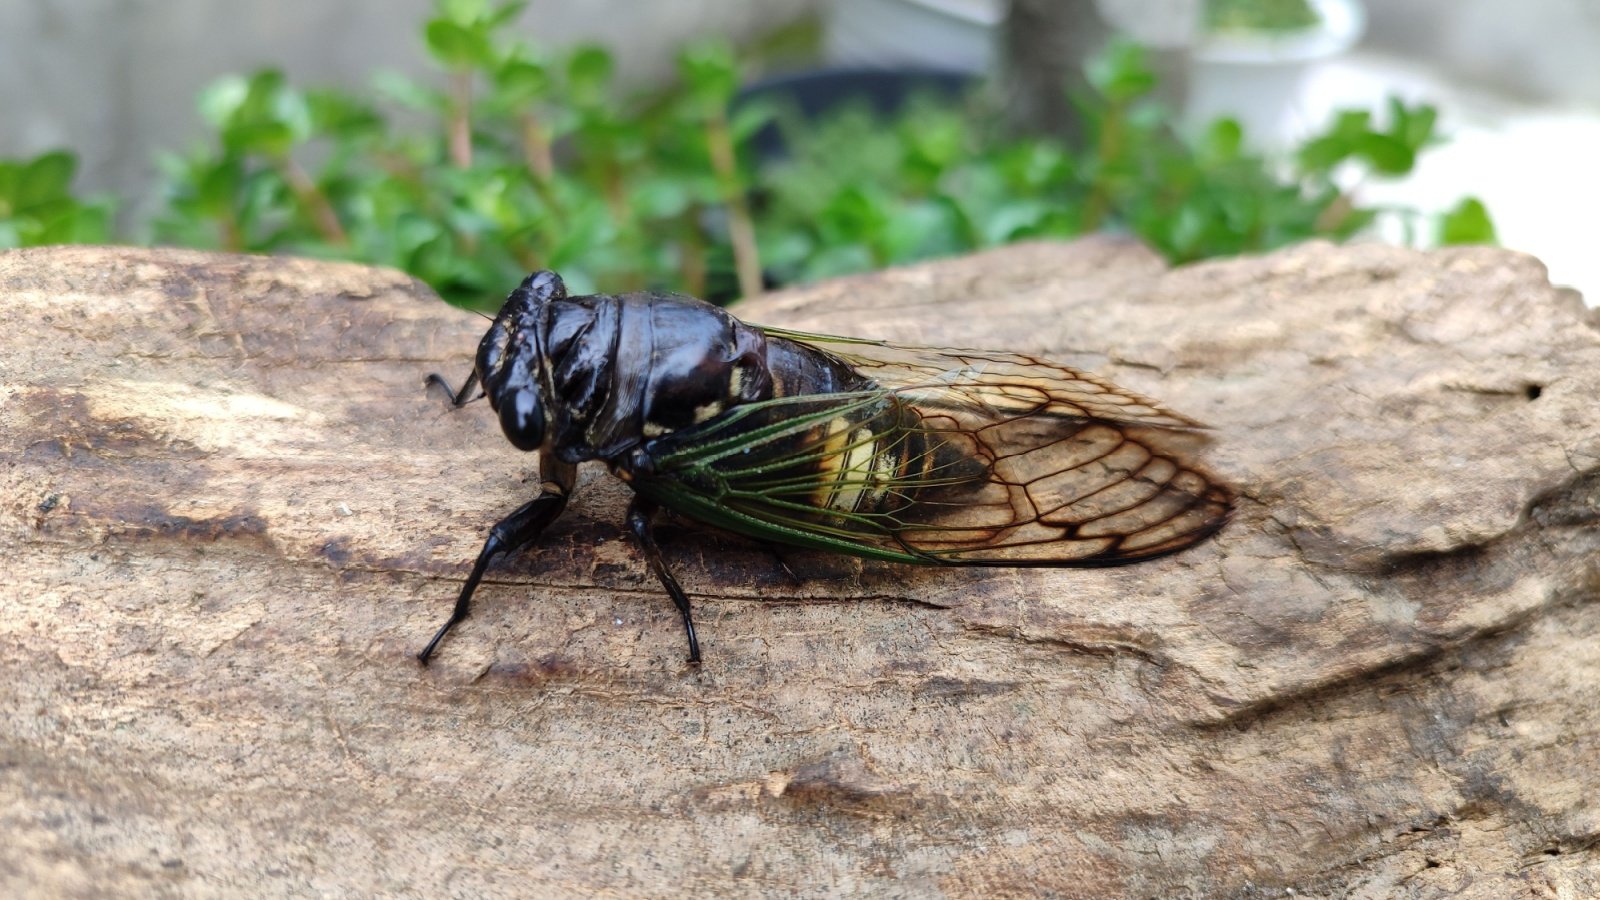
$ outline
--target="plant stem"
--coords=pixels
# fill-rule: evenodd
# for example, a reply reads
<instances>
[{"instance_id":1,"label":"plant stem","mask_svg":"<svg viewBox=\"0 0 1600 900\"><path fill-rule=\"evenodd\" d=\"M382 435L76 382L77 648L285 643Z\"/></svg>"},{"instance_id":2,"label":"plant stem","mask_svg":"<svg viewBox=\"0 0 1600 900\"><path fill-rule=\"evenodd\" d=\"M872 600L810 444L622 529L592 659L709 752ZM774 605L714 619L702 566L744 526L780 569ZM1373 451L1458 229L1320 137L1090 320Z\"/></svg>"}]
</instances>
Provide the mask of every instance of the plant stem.
<instances>
[{"instance_id":1,"label":"plant stem","mask_svg":"<svg viewBox=\"0 0 1600 900\"><path fill-rule=\"evenodd\" d=\"M604 194L608 208L620 227L630 219L622 170L613 157L607 160L602 169L601 178Z\"/></svg>"},{"instance_id":2,"label":"plant stem","mask_svg":"<svg viewBox=\"0 0 1600 900\"><path fill-rule=\"evenodd\" d=\"M754 228L743 189L739 182L734 146L725 115L718 111L706 121L707 143L713 166L720 185L723 200L728 210L728 229L741 296L747 298L758 296L762 291L761 272Z\"/></svg>"},{"instance_id":3,"label":"plant stem","mask_svg":"<svg viewBox=\"0 0 1600 900\"><path fill-rule=\"evenodd\" d=\"M244 241L235 215L230 212L220 223L222 234L223 250L234 253L243 252L244 248Z\"/></svg>"},{"instance_id":4,"label":"plant stem","mask_svg":"<svg viewBox=\"0 0 1600 900\"><path fill-rule=\"evenodd\" d=\"M548 139L538 121L531 113L526 113L521 116L525 163L540 182L548 182L554 175L553 153Z\"/></svg>"},{"instance_id":5,"label":"plant stem","mask_svg":"<svg viewBox=\"0 0 1600 900\"><path fill-rule=\"evenodd\" d=\"M527 272L534 272L544 267L532 248L520 244L511 248L511 252L520 267Z\"/></svg>"},{"instance_id":6,"label":"plant stem","mask_svg":"<svg viewBox=\"0 0 1600 900\"><path fill-rule=\"evenodd\" d=\"M348 235L342 226L330 201L305 171L292 159L286 156L280 160L280 171L301 205L310 215L323 239L332 245L339 247L347 246L349 242Z\"/></svg>"},{"instance_id":7,"label":"plant stem","mask_svg":"<svg viewBox=\"0 0 1600 900\"><path fill-rule=\"evenodd\" d=\"M524 160L530 172L530 183L535 192L546 207L546 219L560 219L564 214L564 208L552 185L555 173L553 154L548 137L533 114L523 114L521 119Z\"/></svg>"},{"instance_id":8,"label":"plant stem","mask_svg":"<svg viewBox=\"0 0 1600 900\"><path fill-rule=\"evenodd\" d=\"M1319 233L1329 233L1335 231L1341 222L1355 211L1355 196L1367 180L1367 174L1363 173L1349 188L1340 191L1333 201L1318 214L1312 227Z\"/></svg>"},{"instance_id":9,"label":"plant stem","mask_svg":"<svg viewBox=\"0 0 1600 900\"><path fill-rule=\"evenodd\" d=\"M598 170L606 203L617 229L617 245L623 252L627 262L621 265L616 275L618 284L625 290L639 290L645 286L646 268L641 262L645 235L629 209L623 166L617 160L613 146L608 145L606 158Z\"/></svg>"},{"instance_id":10,"label":"plant stem","mask_svg":"<svg viewBox=\"0 0 1600 900\"><path fill-rule=\"evenodd\" d=\"M450 79L453 100L449 124L449 148L451 161L458 168L469 168L472 164L471 125L470 121L472 77L469 70L461 69L451 72Z\"/></svg>"},{"instance_id":11,"label":"plant stem","mask_svg":"<svg viewBox=\"0 0 1600 900\"><path fill-rule=\"evenodd\" d=\"M1093 153L1095 165L1084 205L1082 228L1085 233L1100 230L1108 220L1128 213L1129 194L1158 177L1142 167L1162 157L1158 151L1179 141L1169 129L1146 131L1146 136L1162 143L1139 145L1140 128L1131 120L1136 108L1135 101L1107 99ZM1170 192L1164 189L1157 192L1158 196Z\"/></svg>"},{"instance_id":12,"label":"plant stem","mask_svg":"<svg viewBox=\"0 0 1600 900\"><path fill-rule=\"evenodd\" d=\"M681 242L680 272L686 290L691 296L704 297L705 293L707 269L705 260L706 248L698 223L701 210L696 203L685 214Z\"/></svg>"},{"instance_id":13,"label":"plant stem","mask_svg":"<svg viewBox=\"0 0 1600 900\"><path fill-rule=\"evenodd\" d=\"M1102 129L1097 142L1096 155L1099 165L1095 171L1090 186L1090 192L1084 203L1083 230L1088 233L1098 230L1109 212L1112 200L1110 194L1112 186L1108 184L1107 161L1120 160L1124 111L1121 104L1109 104L1102 122Z\"/></svg>"}]
</instances>

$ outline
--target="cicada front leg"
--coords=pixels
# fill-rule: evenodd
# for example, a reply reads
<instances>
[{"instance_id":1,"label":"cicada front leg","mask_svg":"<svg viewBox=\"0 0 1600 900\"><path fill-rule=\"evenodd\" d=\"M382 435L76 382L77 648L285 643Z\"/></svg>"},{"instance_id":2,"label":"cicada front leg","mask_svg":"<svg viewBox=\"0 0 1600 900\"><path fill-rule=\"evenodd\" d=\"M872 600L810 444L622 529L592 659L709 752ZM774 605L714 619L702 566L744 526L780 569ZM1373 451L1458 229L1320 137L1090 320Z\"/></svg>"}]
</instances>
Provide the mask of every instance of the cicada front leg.
<instances>
[{"instance_id":1,"label":"cicada front leg","mask_svg":"<svg viewBox=\"0 0 1600 900\"><path fill-rule=\"evenodd\" d=\"M440 628L416 658L425 666L439 644L450 630L469 616L471 599L489 565L496 556L518 550L536 540L545 528L558 517L564 509L576 480L577 466L563 463L544 453L541 457L541 472L545 477L538 497L521 507L492 527L459 596L451 616Z\"/></svg>"}]
</instances>

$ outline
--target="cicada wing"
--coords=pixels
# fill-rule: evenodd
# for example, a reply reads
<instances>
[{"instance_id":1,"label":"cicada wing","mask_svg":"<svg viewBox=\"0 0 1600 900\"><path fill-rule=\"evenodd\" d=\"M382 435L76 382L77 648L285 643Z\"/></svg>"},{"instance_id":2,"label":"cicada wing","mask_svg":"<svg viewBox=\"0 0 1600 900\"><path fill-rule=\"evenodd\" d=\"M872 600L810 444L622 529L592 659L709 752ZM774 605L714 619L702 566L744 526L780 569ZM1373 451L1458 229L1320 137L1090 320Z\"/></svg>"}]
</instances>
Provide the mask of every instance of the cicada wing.
<instances>
[{"instance_id":1,"label":"cicada wing","mask_svg":"<svg viewBox=\"0 0 1600 900\"><path fill-rule=\"evenodd\" d=\"M996 417L980 406L918 404L923 428L951 452L984 461L985 478L977 484L928 487L902 515L896 538L903 545L940 562L982 565L1115 565L1163 555L1188 547L1218 530L1227 520L1233 498L1224 486L1187 461L1200 441L1189 431L1038 413Z\"/></svg>"},{"instance_id":2,"label":"cicada wing","mask_svg":"<svg viewBox=\"0 0 1600 900\"><path fill-rule=\"evenodd\" d=\"M1185 460L1203 439L1184 426L1134 424L1064 412L1059 400L1007 389L1025 383L984 380L979 389L960 377L853 393L794 396L738 407L699 426L666 436L648 445L650 472L635 476L635 488L680 511L724 528L767 539L899 561L964 565L1115 565L1177 551L1218 530L1226 519L1232 500L1227 490Z\"/></svg>"},{"instance_id":3,"label":"cicada wing","mask_svg":"<svg viewBox=\"0 0 1600 900\"><path fill-rule=\"evenodd\" d=\"M894 536L904 525L891 511L908 506L918 492L950 474L931 471L914 411L887 391L875 390L851 393L801 395L738 406L702 424L654 440L645 446L649 466L631 476L635 490L677 511L729 530L768 540L906 562L926 561L901 546ZM964 477L980 480L985 475L976 468Z\"/></svg>"},{"instance_id":4,"label":"cicada wing","mask_svg":"<svg viewBox=\"0 0 1600 900\"><path fill-rule=\"evenodd\" d=\"M911 391L915 396L933 399L943 393L950 403L966 406L987 406L995 417L1039 414L1185 429L1204 429L1199 422L1163 407L1160 403L1088 372L1037 357L1005 351L927 347L856 338L802 332L759 326L767 336L800 343L844 361L883 389Z\"/></svg>"}]
</instances>

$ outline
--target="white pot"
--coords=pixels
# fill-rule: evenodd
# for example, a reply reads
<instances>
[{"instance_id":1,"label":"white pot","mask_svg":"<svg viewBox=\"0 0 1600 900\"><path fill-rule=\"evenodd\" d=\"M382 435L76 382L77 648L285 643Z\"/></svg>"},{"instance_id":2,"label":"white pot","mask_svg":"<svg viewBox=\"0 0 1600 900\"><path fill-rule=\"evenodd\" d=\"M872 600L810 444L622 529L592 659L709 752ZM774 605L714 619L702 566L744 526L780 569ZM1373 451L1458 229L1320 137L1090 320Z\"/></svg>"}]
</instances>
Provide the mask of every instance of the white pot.
<instances>
[{"instance_id":1,"label":"white pot","mask_svg":"<svg viewBox=\"0 0 1600 900\"><path fill-rule=\"evenodd\" d=\"M1201 128L1218 117L1227 116L1240 120L1253 144L1268 147L1284 147L1306 131L1323 123L1305 121L1296 108L1307 74L1316 65L1347 52L1357 43L1365 27L1365 11L1358 0L1307 0L1321 21L1319 26L1281 34L1271 33L1207 35L1194 47L1185 119L1192 128Z\"/></svg>"}]
</instances>

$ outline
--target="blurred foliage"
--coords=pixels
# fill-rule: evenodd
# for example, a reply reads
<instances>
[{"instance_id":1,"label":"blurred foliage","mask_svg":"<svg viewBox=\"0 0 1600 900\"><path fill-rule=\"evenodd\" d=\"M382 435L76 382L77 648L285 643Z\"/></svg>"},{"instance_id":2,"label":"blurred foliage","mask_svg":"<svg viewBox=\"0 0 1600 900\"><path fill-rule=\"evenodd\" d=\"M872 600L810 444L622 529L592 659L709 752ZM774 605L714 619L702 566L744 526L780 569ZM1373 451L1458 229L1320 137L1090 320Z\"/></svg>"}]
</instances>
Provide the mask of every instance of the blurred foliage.
<instances>
[{"instance_id":1,"label":"blurred foliage","mask_svg":"<svg viewBox=\"0 0 1600 900\"><path fill-rule=\"evenodd\" d=\"M71 185L77 164L75 155L62 151L51 151L28 160L0 160L0 248L76 243L105 243L111 238L112 205L104 200L79 200L72 194Z\"/></svg>"},{"instance_id":2,"label":"blurred foliage","mask_svg":"<svg viewBox=\"0 0 1600 900\"><path fill-rule=\"evenodd\" d=\"M1486 208L1481 201L1470 197L1462 200L1452 209L1440 217L1436 242L1443 245L1460 244L1494 244L1498 239L1494 226Z\"/></svg>"},{"instance_id":3,"label":"blurred foliage","mask_svg":"<svg viewBox=\"0 0 1600 900\"><path fill-rule=\"evenodd\" d=\"M757 187L765 201L757 216L763 264L782 281L806 280L1036 237L1065 237L1103 229L1132 231L1175 262L1271 249L1315 237L1344 240L1368 228L1381 210L1361 206L1340 184L1409 173L1423 149L1437 142L1435 109L1391 101L1382 125L1367 111L1343 112L1326 130L1307 139L1288 160L1276 162L1250 150L1238 122L1218 119L1195 140L1184 140L1171 130L1172 116L1153 99L1154 78L1139 49L1124 44L1107 52L1089 72L1092 94L1077 100L1087 136L1087 149L1076 153L1051 138L1016 138L973 111L923 103L885 124L858 108L817 124L789 123L793 157L762 173ZM1492 241L1492 229L1442 229L1448 242Z\"/></svg>"},{"instance_id":4,"label":"blurred foliage","mask_svg":"<svg viewBox=\"0 0 1600 900\"><path fill-rule=\"evenodd\" d=\"M556 268L575 291L667 288L727 300L760 284L802 281L1038 237L1064 237L1105 229L1135 233L1175 261L1266 250L1317 236L1342 240L1367 228L1377 214L1340 186L1410 172L1420 151L1437 141L1434 109L1392 101L1382 122L1366 111L1344 112L1285 161L1253 153L1238 123L1221 119L1191 141L1171 130L1172 115L1153 100L1154 76L1138 48L1114 46L1095 63L1087 95L1075 98L1088 138L1082 148L1007 132L981 103L915 103L887 120L852 107L811 123L764 102L733 103L742 69L732 49L717 41L694 44L680 53L677 84L650 94L625 97L615 85L612 55L593 45L549 55L507 35L522 4L441 0L423 30L427 53L444 74L439 85L382 73L371 96L293 86L275 70L223 78L203 92L198 105L214 135L186 153L163 156L164 204L148 226L160 244L351 259L400 268L426 281L453 303L493 304L530 269ZM101 241L108 237L110 207L71 198L72 156L58 153L0 166L0 245ZM1481 203L1469 199L1442 220L1436 232L1446 242L1493 240L1493 228ZM751 137L770 122L781 128L787 154L757 166L748 151Z\"/></svg>"},{"instance_id":5,"label":"blurred foliage","mask_svg":"<svg viewBox=\"0 0 1600 900\"><path fill-rule=\"evenodd\" d=\"M705 108L731 100L736 81L732 60L685 51L683 90L639 105L618 102L611 55L599 47L581 46L556 59L503 36L522 4L490 5L482 0L445 0L423 29L428 55L448 74L446 87L422 85L393 74L379 75L376 91L385 103L337 92L296 90L274 71L224 79L205 92L200 105L218 140L163 162L168 202L153 228L160 243L349 258L401 268L423 279L453 301L489 301L534 267L558 268L575 290L693 283L707 244L698 216L723 196L701 125ZM395 120L425 123L404 129Z\"/></svg>"},{"instance_id":6,"label":"blurred foliage","mask_svg":"<svg viewBox=\"0 0 1600 900\"><path fill-rule=\"evenodd\" d=\"M1308 29L1320 23L1320 17L1307 0L1206 0L1204 18L1207 30L1213 32L1284 32Z\"/></svg>"}]
</instances>

